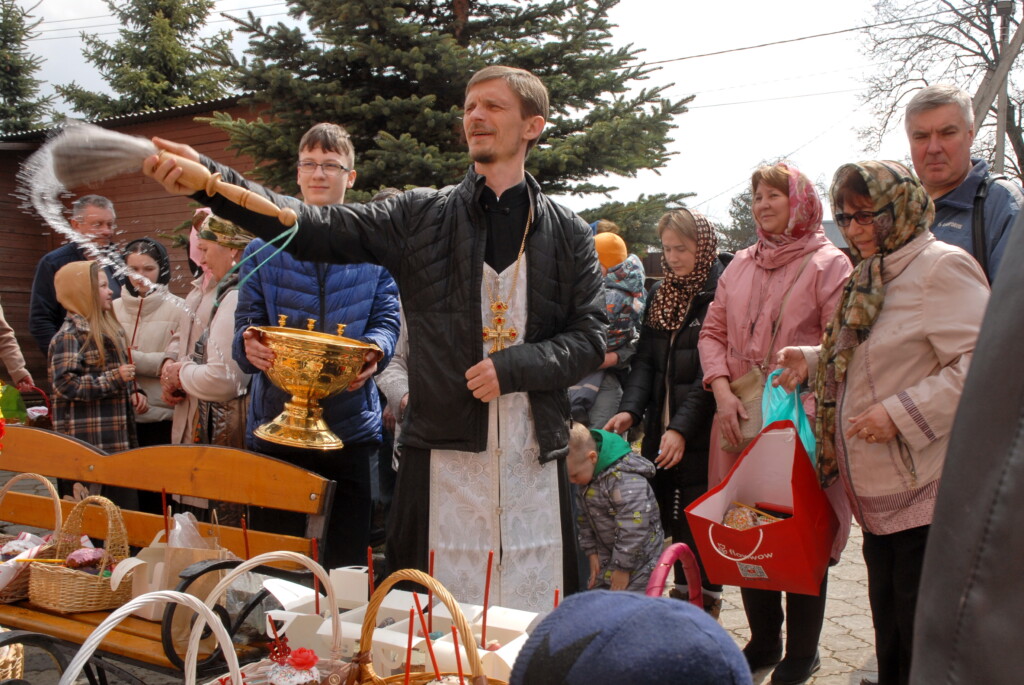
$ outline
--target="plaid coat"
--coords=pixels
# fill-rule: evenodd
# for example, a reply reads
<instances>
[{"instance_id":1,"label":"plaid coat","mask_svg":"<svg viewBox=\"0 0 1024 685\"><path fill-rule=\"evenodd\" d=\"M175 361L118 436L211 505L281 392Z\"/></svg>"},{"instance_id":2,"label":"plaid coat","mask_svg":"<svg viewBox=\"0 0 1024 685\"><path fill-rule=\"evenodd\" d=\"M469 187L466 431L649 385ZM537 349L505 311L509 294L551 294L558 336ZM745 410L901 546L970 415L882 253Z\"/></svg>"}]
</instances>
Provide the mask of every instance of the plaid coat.
<instances>
[{"instance_id":1,"label":"plaid coat","mask_svg":"<svg viewBox=\"0 0 1024 685\"><path fill-rule=\"evenodd\" d=\"M100 366L99 353L88 341L89 324L87 318L70 312L58 332L51 340L48 357L50 381L53 387L53 425L55 430L79 439L108 452L123 451L137 446L133 407L130 402L127 383L118 374L119 360L113 341L105 340L106 365Z\"/></svg>"}]
</instances>

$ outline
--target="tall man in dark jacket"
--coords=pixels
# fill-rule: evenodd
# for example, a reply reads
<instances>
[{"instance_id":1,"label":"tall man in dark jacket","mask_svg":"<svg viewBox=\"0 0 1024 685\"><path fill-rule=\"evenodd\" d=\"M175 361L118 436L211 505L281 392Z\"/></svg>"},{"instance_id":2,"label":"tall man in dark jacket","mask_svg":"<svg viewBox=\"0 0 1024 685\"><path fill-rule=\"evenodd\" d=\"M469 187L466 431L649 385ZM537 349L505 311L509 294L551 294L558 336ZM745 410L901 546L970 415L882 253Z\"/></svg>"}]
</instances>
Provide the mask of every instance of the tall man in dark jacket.
<instances>
[{"instance_id":1,"label":"tall man in dark jacket","mask_svg":"<svg viewBox=\"0 0 1024 685\"><path fill-rule=\"evenodd\" d=\"M245 281L236 307L233 356L243 371L254 374L244 438L247 448L300 466L336 481L337 487L322 559L327 568L365 563L371 523L371 472L381 440L381 410L376 387L371 380L321 401L325 422L345 445L340 451L288 447L255 437L254 430L277 416L290 396L272 384L266 374L270 350L247 331L250 326L277 325L279 315L286 315L288 327L303 328L311 318L317 331L334 332L338 324L346 324L345 336L378 345L384 353L379 369L392 357L399 330L398 288L384 268L370 264L326 264L299 260L284 251L270 258L277 247L256 239L246 248L243 258L258 252L257 257L241 262L240 275ZM346 129L333 123L318 123L300 139L296 178L305 202L316 207L344 203L345 192L355 182L355 151ZM254 522L258 528L302 535L305 520L292 521L276 511L265 519L262 511ZM267 263L256 270L256 265L269 258Z\"/></svg>"},{"instance_id":2,"label":"tall man in dark jacket","mask_svg":"<svg viewBox=\"0 0 1024 685\"><path fill-rule=\"evenodd\" d=\"M85 195L74 202L69 223L85 240L81 243L72 241L44 255L37 265L30 297L29 330L45 358L51 340L63 323L66 311L57 300L54 287L54 276L59 269L68 263L101 257L111 249L113 233L116 229L116 216L112 202L107 198L97 195ZM107 274L109 286L115 299L120 296L120 283L111 266L100 261Z\"/></svg>"},{"instance_id":3,"label":"tall man in dark jacket","mask_svg":"<svg viewBox=\"0 0 1024 685\"><path fill-rule=\"evenodd\" d=\"M508 606L549 606L554 587L572 591L576 568L564 464L570 426L566 387L602 363L605 344L604 294L591 232L581 219L544 196L535 180L525 173L525 158L544 128L549 103L545 86L531 73L507 67L487 67L471 77L466 90L464 129L474 164L460 185L439 190L418 189L381 203L314 208L266 191L186 147L155 138L157 144L223 173L227 182L240 183L298 212L301 229L288 249L301 259L380 263L398 280L409 328L410 401L403 426L404 448L389 528L388 559L393 568L426 566L428 548L438 548L437 575L456 579L448 585L462 599L481 598L488 548L497 554L491 602ZM277 222L200 191L192 197L262 236L271 238L282 230ZM177 183L181 171L174 162L151 157L143 169L173 193L188 194L194 191ZM438 537L439 524L449 524L448 537ZM534 508L537 492L551 496Z\"/></svg>"}]
</instances>

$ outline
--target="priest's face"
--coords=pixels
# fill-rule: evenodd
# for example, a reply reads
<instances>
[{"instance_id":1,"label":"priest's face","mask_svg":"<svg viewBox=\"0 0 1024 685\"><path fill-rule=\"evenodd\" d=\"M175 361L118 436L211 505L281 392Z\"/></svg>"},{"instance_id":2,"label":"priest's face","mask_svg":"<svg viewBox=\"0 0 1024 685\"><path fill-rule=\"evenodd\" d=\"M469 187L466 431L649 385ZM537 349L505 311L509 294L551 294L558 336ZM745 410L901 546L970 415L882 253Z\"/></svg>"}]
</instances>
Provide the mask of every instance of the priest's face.
<instances>
[{"instance_id":1,"label":"priest's face","mask_svg":"<svg viewBox=\"0 0 1024 685\"><path fill-rule=\"evenodd\" d=\"M514 162L521 163L525 159L528 143L539 136L544 124L544 118L539 116L524 116L519 98L503 79L496 78L476 83L468 90L465 103L463 124L471 159L477 163L487 165Z\"/></svg>"}]
</instances>

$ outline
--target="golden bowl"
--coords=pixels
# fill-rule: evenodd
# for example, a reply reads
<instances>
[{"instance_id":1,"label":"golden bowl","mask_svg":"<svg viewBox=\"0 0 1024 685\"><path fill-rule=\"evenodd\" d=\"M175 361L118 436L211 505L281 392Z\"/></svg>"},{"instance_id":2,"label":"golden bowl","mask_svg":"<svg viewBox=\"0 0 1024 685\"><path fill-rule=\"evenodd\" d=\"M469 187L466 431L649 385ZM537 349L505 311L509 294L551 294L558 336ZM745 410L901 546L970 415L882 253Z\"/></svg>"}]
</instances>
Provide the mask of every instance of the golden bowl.
<instances>
[{"instance_id":1,"label":"golden bowl","mask_svg":"<svg viewBox=\"0 0 1024 685\"><path fill-rule=\"evenodd\" d=\"M348 387L366 363L365 356L368 351L375 351L380 359L384 353L374 344L316 331L282 327L251 327L260 337L262 343L272 349L275 354L274 364L266 373L274 385L293 396L284 404L284 410L272 421L257 428L254 433L259 438L279 444L310 449L330 450L343 448L343 442L329 428L323 418L319 400L332 396Z\"/></svg>"}]
</instances>

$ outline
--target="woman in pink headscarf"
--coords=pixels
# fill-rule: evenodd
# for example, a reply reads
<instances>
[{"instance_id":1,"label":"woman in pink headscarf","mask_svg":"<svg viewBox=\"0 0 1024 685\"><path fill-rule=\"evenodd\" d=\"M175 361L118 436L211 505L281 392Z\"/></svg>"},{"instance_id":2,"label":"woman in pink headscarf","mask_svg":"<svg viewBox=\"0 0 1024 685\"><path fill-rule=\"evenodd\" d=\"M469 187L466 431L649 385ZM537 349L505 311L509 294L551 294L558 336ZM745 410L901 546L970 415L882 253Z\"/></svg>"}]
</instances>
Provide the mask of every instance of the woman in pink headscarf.
<instances>
[{"instance_id":1,"label":"woman in pink headscarf","mask_svg":"<svg viewBox=\"0 0 1024 685\"><path fill-rule=\"evenodd\" d=\"M789 345L819 345L852 268L849 259L828 240L821 225L822 205L810 180L793 166L783 163L758 168L752 176L753 214L757 226L758 242L738 252L721 276L715 300L709 308L698 346L706 384L714 393L717 407L712 429L709 462L709 488L721 482L738 457L738 448L723 449L722 442L735 446L741 445L740 418L747 418L741 402L730 388L730 384L758 364L766 375L774 368L777 351ZM817 647L824 613L827 573L818 596L787 593L785 659L781 634L784 615L780 592L743 588L741 592L752 638L743 651L753 671L779 663L771 676L772 685L802 684L819 666ZM833 558L837 559L849 533L850 512L838 490L830 499L839 509L840 531L833 547ZM813 417L813 396L804 405Z\"/></svg>"}]
</instances>

